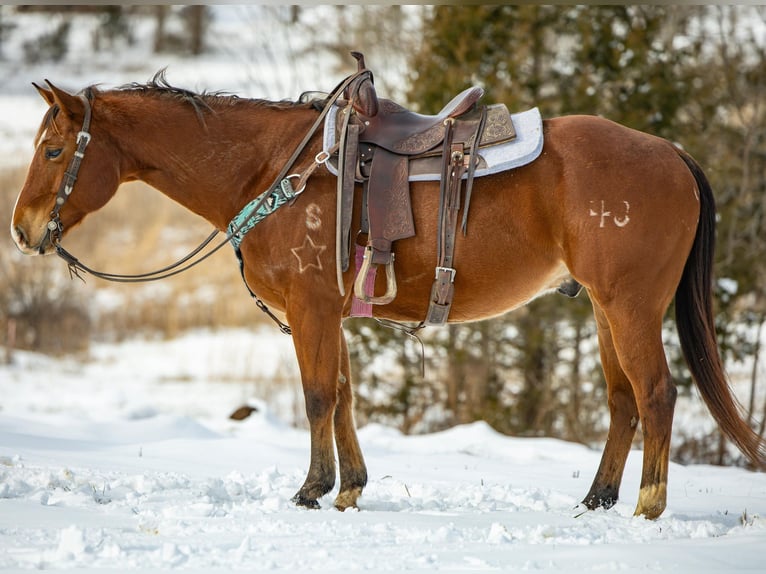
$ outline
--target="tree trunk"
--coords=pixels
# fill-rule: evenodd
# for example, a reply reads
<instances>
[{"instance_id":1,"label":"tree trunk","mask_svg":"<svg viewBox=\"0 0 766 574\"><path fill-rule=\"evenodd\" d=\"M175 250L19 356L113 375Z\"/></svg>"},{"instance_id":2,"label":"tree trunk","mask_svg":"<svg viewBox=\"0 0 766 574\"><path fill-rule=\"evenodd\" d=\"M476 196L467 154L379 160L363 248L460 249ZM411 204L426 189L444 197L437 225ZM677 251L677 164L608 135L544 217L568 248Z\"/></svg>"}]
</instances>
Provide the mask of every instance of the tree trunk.
<instances>
[{"instance_id":1,"label":"tree trunk","mask_svg":"<svg viewBox=\"0 0 766 574\"><path fill-rule=\"evenodd\" d=\"M156 23L154 38L154 53L160 53L164 51L166 47L165 27L168 9L168 5L157 5L154 7Z\"/></svg>"},{"instance_id":2,"label":"tree trunk","mask_svg":"<svg viewBox=\"0 0 766 574\"><path fill-rule=\"evenodd\" d=\"M204 50L205 20L206 16L207 6L203 5L192 5L188 7L189 14L190 49L192 54L196 56L202 54Z\"/></svg>"}]
</instances>

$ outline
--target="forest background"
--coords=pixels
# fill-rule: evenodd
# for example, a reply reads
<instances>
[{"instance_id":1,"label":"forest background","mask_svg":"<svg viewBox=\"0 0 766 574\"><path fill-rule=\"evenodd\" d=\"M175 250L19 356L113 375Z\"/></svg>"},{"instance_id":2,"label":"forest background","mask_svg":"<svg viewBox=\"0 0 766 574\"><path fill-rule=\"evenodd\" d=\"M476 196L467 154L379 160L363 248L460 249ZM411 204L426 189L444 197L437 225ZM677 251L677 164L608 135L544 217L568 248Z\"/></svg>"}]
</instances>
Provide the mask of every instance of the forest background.
<instances>
[{"instance_id":1,"label":"forest background","mask_svg":"<svg viewBox=\"0 0 766 574\"><path fill-rule=\"evenodd\" d=\"M365 52L379 91L425 113L433 112L469 84L484 86L486 103L505 102L512 111L538 106L544 117L577 113L595 114L671 140L690 152L702 164L715 192L719 212L715 288L718 336L727 368L736 374L738 393L750 422L763 436L766 396L762 349L766 313L766 7L737 6L526 6L261 6L244 15L254 29L246 53L236 53L249 80L245 97L298 97L288 90L329 89L354 67L347 53L353 49ZM609 418L590 303L584 293L574 300L551 294L505 316L489 321L430 330L422 337L424 370L420 343L368 320L356 319L344 323L352 352L359 422L380 421L408 432L427 432L482 418L504 434L550 436L594 444L603 440ZM217 255L211 262L181 277L146 287L71 282L61 261L22 258L4 232L0 237L0 338L9 362L15 349L73 355L87 361L89 343L142 337L171 338L189 330L253 326L266 320L248 297L230 253ZM0 66L10 69L65 61L71 51L73 23L87 18L92 24L91 49L103 59L143 42L155 56L197 61L229 50L213 32L219 12L211 6L4 7L0 7ZM206 234L208 226L150 190L132 183L130 193L123 193L72 237L72 251L94 266L128 272L154 268L179 255ZM713 427L690 433L674 446L673 459L684 462L744 463ZM7 229L13 202L25 176L25 166L4 163L0 175L0 229ZM680 354L670 312L665 331L666 348L682 395L695 394ZM318 53L333 73L319 85L305 85L296 72L302 61L316 61ZM42 10L51 24L33 34L19 23ZM281 72L274 82L259 76L265 61L280 61ZM299 385L298 380L274 380L273 385Z\"/></svg>"}]
</instances>

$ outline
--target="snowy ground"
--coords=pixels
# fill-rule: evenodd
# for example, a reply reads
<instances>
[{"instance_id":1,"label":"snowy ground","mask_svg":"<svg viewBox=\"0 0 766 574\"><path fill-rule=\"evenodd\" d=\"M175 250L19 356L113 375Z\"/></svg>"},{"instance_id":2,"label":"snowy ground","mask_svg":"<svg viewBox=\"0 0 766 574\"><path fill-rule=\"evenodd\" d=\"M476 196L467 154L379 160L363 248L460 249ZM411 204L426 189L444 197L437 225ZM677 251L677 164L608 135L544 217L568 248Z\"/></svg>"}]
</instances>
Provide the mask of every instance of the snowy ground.
<instances>
[{"instance_id":1,"label":"snowy ground","mask_svg":"<svg viewBox=\"0 0 766 574\"><path fill-rule=\"evenodd\" d=\"M577 504L587 491L601 455L582 446L546 439L517 439L500 436L481 423L427 436L406 437L386 427L368 426L359 431L371 478L358 511L339 513L332 508L333 493L323 499L321 511L298 510L288 501L301 484L308 466L309 434L291 425L304 422L291 341L269 326L261 334L236 331L191 334L170 342L127 341L117 345L94 345L88 358L53 359L17 352L11 365L0 365L0 572L47 568L87 571L156 571L174 569L211 572L243 570L320 571L493 571L538 570L573 572L635 569L677 572L766 570L766 476L732 468L670 466L669 509L654 523L632 516L638 489L641 452L631 453L619 505L608 511L582 513ZM173 82L195 89L223 89L257 97L294 97L303 89L332 87L337 81L335 64L314 56L302 60L320 76L303 74L303 84L267 85L257 60L231 56L260 50L257 40L274 43L281 35L253 33L257 14L232 8L215 26L216 52L199 61L152 58L141 41L116 64L113 56L95 54L86 41L91 29L74 26L83 36L62 64L20 65L12 44L5 44L0 68L6 81L0 88L0 167L27 161L45 107L28 82L49 79L73 90L97 81L110 85L144 80L165 65ZM226 417L245 402L262 406L258 415L238 424ZM684 414L676 420L683 426L710 424ZM293 382L280 389L270 383L274 378Z\"/></svg>"},{"instance_id":2,"label":"snowy ground","mask_svg":"<svg viewBox=\"0 0 766 574\"><path fill-rule=\"evenodd\" d=\"M333 493L322 499L321 511L299 510L288 501L302 483L308 462L309 435L263 409L244 422L229 421L226 415L245 402L257 405L258 382L237 380L233 371L291 374L290 340L268 326L261 332L196 333L171 342L132 342L94 347L89 363L54 359L16 352L12 366L0 366L0 571L75 567L79 571L167 570L224 571L242 570L321 571L493 571L538 570L573 572L634 569L677 572L763 570L766 539L766 476L734 468L671 465L668 511L655 522L631 516L637 496L641 452L631 453L619 504L611 510L583 513L577 506L598 466L599 454L579 445L548 439L503 438L482 422L427 436L407 436L374 424L359 431L371 478L357 511L338 512L332 508ZM231 360L246 347L256 353L247 366Z\"/></svg>"}]
</instances>

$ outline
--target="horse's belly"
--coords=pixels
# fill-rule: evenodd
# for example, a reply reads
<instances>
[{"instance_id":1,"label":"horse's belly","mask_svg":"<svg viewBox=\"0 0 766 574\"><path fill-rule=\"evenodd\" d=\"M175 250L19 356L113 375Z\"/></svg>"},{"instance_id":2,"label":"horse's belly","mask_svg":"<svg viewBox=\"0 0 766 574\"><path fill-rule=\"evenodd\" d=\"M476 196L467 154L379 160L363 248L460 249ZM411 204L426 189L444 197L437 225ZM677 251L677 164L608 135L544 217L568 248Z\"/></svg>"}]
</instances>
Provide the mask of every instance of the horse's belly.
<instances>
[{"instance_id":1,"label":"horse's belly","mask_svg":"<svg viewBox=\"0 0 766 574\"><path fill-rule=\"evenodd\" d=\"M492 273L471 269L470 265L465 264L457 269L454 295L449 317L450 323L478 321L498 316L523 306L536 298L552 291L571 275L562 261L542 269L524 272L497 268ZM372 313L375 317L408 322L418 322L425 319L429 303L433 276L426 281L405 280L400 283L398 296L391 304L374 308Z\"/></svg>"}]
</instances>

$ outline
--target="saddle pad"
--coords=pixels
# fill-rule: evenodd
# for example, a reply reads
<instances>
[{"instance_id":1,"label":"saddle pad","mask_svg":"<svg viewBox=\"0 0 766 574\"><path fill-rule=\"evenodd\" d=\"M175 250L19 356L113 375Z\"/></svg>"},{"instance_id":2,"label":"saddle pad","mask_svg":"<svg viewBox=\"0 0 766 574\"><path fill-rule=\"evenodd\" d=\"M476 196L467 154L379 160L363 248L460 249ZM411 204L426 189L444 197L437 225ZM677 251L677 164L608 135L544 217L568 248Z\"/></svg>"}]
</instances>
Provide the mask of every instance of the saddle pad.
<instances>
[{"instance_id":1,"label":"saddle pad","mask_svg":"<svg viewBox=\"0 0 766 574\"><path fill-rule=\"evenodd\" d=\"M474 177L480 177L497 173L522 166L532 162L539 156L543 148L543 131L542 120L539 109L535 107L527 111L510 115L516 132L516 138L511 141L480 149L479 154L483 160L477 168ZM334 105L326 116L324 127L323 149L328 150L333 146L336 140L335 130L337 113L340 108ZM409 181L439 181L441 172L410 174ZM325 165L332 174L337 176L337 171L329 160Z\"/></svg>"}]
</instances>

